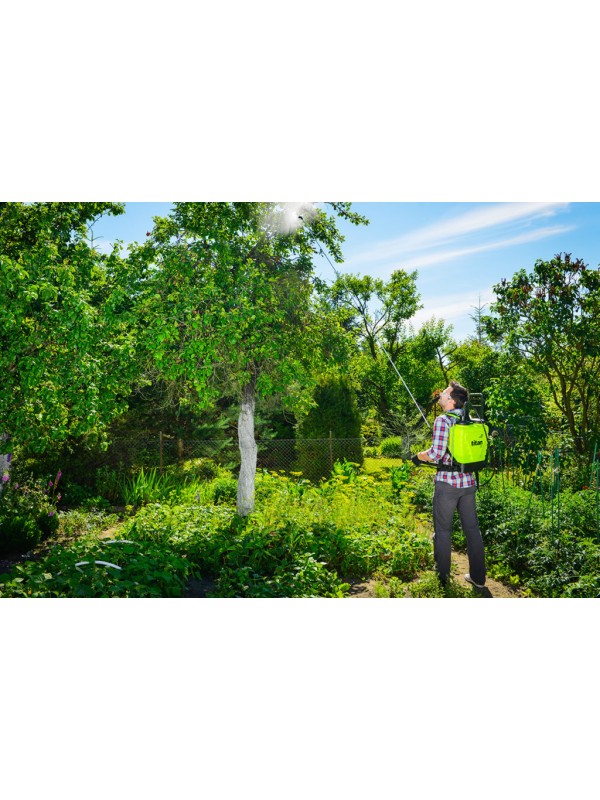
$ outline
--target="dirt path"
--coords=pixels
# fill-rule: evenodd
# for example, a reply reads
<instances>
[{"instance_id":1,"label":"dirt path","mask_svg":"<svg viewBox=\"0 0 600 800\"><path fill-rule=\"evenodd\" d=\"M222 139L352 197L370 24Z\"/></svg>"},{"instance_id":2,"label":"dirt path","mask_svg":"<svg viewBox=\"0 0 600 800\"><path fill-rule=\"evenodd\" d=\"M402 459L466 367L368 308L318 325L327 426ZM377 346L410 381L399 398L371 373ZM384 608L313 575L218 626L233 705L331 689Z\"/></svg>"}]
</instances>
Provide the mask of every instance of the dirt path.
<instances>
[{"instance_id":1,"label":"dirt path","mask_svg":"<svg viewBox=\"0 0 600 800\"><path fill-rule=\"evenodd\" d=\"M481 590L473 589L483 597L493 597L512 598L521 597L522 593L517 589L506 585L498 581L488 577L486 581L485 589ZM466 587L472 586L464 579L464 575L469 572L469 564L467 555L462 552L452 553L452 566L451 568L452 576L457 582Z\"/></svg>"},{"instance_id":2,"label":"dirt path","mask_svg":"<svg viewBox=\"0 0 600 800\"><path fill-rule=\"evenodd\" d=\"M511 587L491 578L487 577L485 589L478 590L465 580L464 575L469 572L468 556L464 553L458 552L452 552L451 576L461 586L472 590L473 593L480 597L489 597L512 598L521 597L522 593L518 589ZM350 591L350 598L375 598L373 586L377 581L371 579L367 581L352 584Z\"/></svg>"}]
</instances>

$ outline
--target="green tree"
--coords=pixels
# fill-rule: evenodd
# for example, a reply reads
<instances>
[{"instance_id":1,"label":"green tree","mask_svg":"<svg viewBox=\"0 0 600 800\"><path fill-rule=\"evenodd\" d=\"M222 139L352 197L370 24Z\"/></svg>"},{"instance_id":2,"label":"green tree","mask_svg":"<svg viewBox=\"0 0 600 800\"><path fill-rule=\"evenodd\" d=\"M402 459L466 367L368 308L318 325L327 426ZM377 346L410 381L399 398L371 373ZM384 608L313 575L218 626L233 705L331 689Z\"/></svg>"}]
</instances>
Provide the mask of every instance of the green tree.
<instances>
[{"instance_id":1,"label":"green tree","mask_svg":"<svg viewBox=\"0 0 600 800\"><path fill-rule=\"evenodd\" d=\"M492 380L503 375L507 376L506 362L511 360L507 357L503 357L499 351L484 343L480 343L479 339L471 339L462 343L455 348L451 355L450 371L453 378L473 392L486 394L486 390L490 387Z\"/></svg>"},{"instance_id":2,"label":"green tree","mask_svg":"<svg viewBox=\"0 0 600 800\"><path fill-rule=\"evenodd\" d=\"M131 359L134 333L123 302L123 293L115 278L120 270L120 257L115 249L110 256L99 254L88 244L89 227L102 213L121 214L124 205L112 203L2 203L0 207L0 279L3 289L0 299L0 369L4 378L0 397L0 430L11 437L11 449L16 443L38 453L44 452L71 436L90 434L102 436L108 424L124 407L130 379L135 367Z\"/></svg>"},{"instance_id":3,"label":"green tree","mask_svg":"<svg viewBox=\"0 0 600 800\"><path fill-rule=\"evenodd\" d=\"M356 398L356 393L348 377L329 373L322 376L314 391L313 397L316 405L310 409L298 426L298 435L301 441L298 445L299 457L299 468L308 479L314 481L329 474L331 469L331 462L345 458L354 463L362 464L363 458L361 439L361 420ZM339 439L351 440L342 444ZM330 438L337 441L327 442Z\"/></svg>"},{"instance_id":4,"label":"green tree","mask_svg":"<svg viewBox=\"0 0 600 800\"><path fill-rule=\"evenodd\" d=\"M419 302L420 297L416 289L416 271L408 273L401 269L394 271L387 282L370 276L359 276L348 274L338 274L336 280L325 292L333 307L345 309L347 329L354 332L359 340L365 345L373 359L377 359L380 337L384 340L388 350L394 358L403 336L406 322L421 306Z\"/></svg>"},{"instance_id":5,"label":"green tree","mask_svg":"<svg viewBox=\"0 0 600 800\"><path fill-rule=\"evenodd\" d=\"M150 239L133 254L131 261L138 287L136 310L143 323L143 345L165 380L185 382L192 391L196 408L210 407L223 392L239 398L238 436L241 456L237 501L237 512L244 517L254 509L254 483L257 451L254 433L255 399L281 393L293 408L306 408L325 347L335 359L340 340L329 321L316 314L313 299L313 254L324 247L339 263L342 239L334 220L338 214L357 224L367 221L352 212L349 203L331 203L333 214L314 208L290 226L280 224L287 218L287 210L272 203L176 203L169 218L157 219Z\"/></svg>"},{"instance_id":6,"label":"green tree","mask_svg":"<svg viewBox=\"0 0 600 800\"><path fill-rule=\"evenodd\" d=\"M523 361L519 366L502 376L492 378L487 388L486 398L487 418L492 425L500 430L502 436L496 445L501 448L503 463L520 464L530 469L535 468L538 451L545 446L548 434L548 420L544 404L544 399L540 384L540 376L535 374L527 362Z\"/></svg>"},{"instance_id":7,"label":"green tree","mask_svg":"<svg viewBox=\"0 0 600 800\"><path fill-rule=\"evenodd\" d=\"M388 423L393 414L396 377L391 369L383 347L394 361L406 356L408 338L405 324L421 306L416 288L416 272L408 273L400 269L394 271L388 282L372 277L338 273L335 282L323 291L324 300L340 315L342 323L355 342L355 356L353 360L352 372L356 381L361 387L361 407L366 411L368 407L374 408L380 421Z\"/></svg>"},{"instance_id":8,"label":"green tree","mask_svg":"<svg viewBox=\"0 0 600 800\"><path fill-rule=\"evenodd\" d=\"M533 367L547 378L554 403L563 415L577 452L581 455L588 453L600 429L600 314L600 269L591 269L580 259L574 259L568 253L559 253L549 261L537 260L531 273L521 270L509 281L505 279L494 288L497 298L491 309L493 315L485 319L484 326L492 342L502 342L509 352L521 353Z\"/></svg>"}]
</instances>

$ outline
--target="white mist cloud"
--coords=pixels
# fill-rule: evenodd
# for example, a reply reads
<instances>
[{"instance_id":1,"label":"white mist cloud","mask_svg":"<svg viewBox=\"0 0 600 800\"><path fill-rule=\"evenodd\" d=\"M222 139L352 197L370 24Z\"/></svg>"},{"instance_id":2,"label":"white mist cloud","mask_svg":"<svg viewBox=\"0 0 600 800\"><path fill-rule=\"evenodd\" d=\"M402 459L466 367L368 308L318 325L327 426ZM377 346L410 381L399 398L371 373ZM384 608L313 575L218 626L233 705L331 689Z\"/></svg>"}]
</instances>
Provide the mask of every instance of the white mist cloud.
<instances>
[{"instance_id":1,"label":"white mist cloud","mask_svg":"<svg viewBox=\"0 0 600 800\"><path fill-rule=\"evenodd\" d=\"M266 217L265 224L277 235L289 235L297 230L304 224L312 220L316 213L317 209L315 203L297 202L288 202L284 203L278 203L275 209Z\"/></svg>"}]
</instances>

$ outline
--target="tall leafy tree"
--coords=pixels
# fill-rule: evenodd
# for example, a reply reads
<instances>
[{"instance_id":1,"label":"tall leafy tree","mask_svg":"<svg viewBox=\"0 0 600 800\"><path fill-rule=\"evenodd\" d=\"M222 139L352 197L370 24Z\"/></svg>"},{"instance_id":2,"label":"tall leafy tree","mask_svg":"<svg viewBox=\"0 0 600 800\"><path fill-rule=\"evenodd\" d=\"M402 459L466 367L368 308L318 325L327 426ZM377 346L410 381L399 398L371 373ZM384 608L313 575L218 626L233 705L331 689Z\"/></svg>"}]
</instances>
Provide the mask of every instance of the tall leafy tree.
<instances>
[{"instance_id":1,"label":"tall leafy tree","mask_svg":"<svg viewBox=\"0 0 600 800\"><path fill-rule=\"evenodd\" d=\"M367 222L346 203L330 203L330 212L315 208L292 225L280 225L286 211L271 203L175 203L171 217L156 220L151 237L132 257L138 281L137 311L143 324L145 349L167 380L184 382L193 390L197 409L211 406L223 391L239 397L238 434L241 458L237 500L237 512L244 517L253 510L256 457L254 422L256 399L276 393L287 394L291 405L307 407L325 342L332 355L336 347L335 325L327 330L328 320L316 314L312 296L313 254L323 247L340 263L342 237L335 224L337 214L356 224Z\"/></svg>"},{"instance_id":2,"label":"tall leafy tree","mask_svg":"<svg viewBox=\"0 0 600 800\"><path fill-rule=\"evenodd\" d=\"M382 350L382 345L395 363L407 356L407 342L406 323L420 307L420 298L416 288L416 272L408 273L400 269L394 271L387 282L377 278L347 274L338 274L332 285L324 289L323 294L327 301L343 318L344 326L354 339L356 348L353 371L363 390L363 398L377 409L377 416L381 421L390 419L394 403L392 397L395 386L395 375L391 374L387 357Z\"/></svg>"},{"instance_id":3,"label":"tall leafy tree","mask_svg":"<svg viewBox=\"0 0 600 800\"><path fill-rule=\"evenodd\" d=\"M123 312L122 292L116 281L118 254L101 255L89 245L88 228L102 213L119 214L125 209L121 203L2 203L0 209L0 370L4 380L0 394L0 430L13 441L2 448L6 451L15 444L24 445L31 451L44 452L71 436L93 433L101 435L106 426L123 407L130 374L134 367L131 360L133 332Z\"/></svg>"},{"instance_id":4,"label":"tall leafy tree","mask_svg":"<svg viewBox=\"0 0 600 800\"><path fill-rule=\"evenodd\" d=\"M422 305L416 287L417 272L408 273L400 269L394 271L387 282L371 276L360 276L349 274L339 274L336 280L327 290L327 294L333 306L347 309L347 328L353 331L364 344L373 359L377 359L380 339L383 339L393 358L401 346L406 323Z\"/></svg>"},{"instance_id":5,"label":"tall leafy tree","mask_svg":"<svg viewBox=\"0 0 600 800\"><path fill-rule=\"evenodd\" d=\"M485 319L485 329L493 342L504 344L508 350L522 354L534 368L547 379L554 402L562 414L576 450L581 455L588 453L600 430L600 292L600 269L590 269L582 260L560 252L550 261L537 260L531 273L521 270L510 280L505 279L493 288L498 299L491 307L493 315Z\"/></svg>"}]
</instances>

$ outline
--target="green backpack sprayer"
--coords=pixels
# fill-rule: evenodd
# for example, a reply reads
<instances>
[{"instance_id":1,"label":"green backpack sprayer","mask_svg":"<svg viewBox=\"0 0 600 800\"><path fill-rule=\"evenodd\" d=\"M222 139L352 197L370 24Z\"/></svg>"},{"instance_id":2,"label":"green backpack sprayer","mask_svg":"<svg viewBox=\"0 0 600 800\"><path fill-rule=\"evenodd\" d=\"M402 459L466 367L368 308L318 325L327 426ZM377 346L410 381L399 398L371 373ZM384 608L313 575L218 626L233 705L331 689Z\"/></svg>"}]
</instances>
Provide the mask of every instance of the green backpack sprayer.
<instances>
[{"instance_id":1,"label":"green backpack sprayer","mask_svg":"<svg viewBox=\"0 0 600 800\"><path fill-rule=\"evenodd\" d=\"M448 442L448 450L452 458L452 465L437 465L438 471L477 472L484 468L487 463L489 436L489 426L482 420L478 418L472 419L465 403L463 415L450 411L446 413L446 417L453 417L458 420L450 427Z\"/></svg>"}]
</instances>

